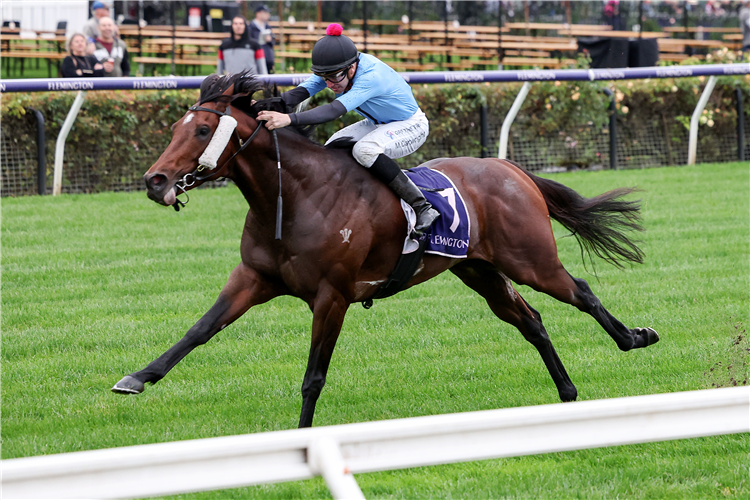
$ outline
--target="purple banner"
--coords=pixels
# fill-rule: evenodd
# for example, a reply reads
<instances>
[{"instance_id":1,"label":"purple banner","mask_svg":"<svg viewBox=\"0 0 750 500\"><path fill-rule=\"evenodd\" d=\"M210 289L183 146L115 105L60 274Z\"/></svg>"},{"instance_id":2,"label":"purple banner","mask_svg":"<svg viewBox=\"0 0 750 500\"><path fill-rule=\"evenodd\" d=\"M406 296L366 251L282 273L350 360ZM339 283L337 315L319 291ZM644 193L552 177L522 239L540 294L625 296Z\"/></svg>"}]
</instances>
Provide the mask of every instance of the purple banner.
<instances>
[{"instance_id":1,"label":"purple banner","mask_svg":"<svg viewBox=\"0 0 750 500\"><path fill-rule=\"evenodd\" d=\"M701 76L726 76L750 74L750 63L739 64L680 66L610 69L529 70L497 71L423 72L400 73L408 83L416 84L465 83L487 82L568 81L624 80L629 79L694 77ZM24 79L0 80L0 93L20 92L70 91L85 90L151 90L174 89L198 89L205 76L192 77L84 78ZM263 75L262 80L284 87L296 86L311 75L305 74Z\"/></svg>"}]
</instances>

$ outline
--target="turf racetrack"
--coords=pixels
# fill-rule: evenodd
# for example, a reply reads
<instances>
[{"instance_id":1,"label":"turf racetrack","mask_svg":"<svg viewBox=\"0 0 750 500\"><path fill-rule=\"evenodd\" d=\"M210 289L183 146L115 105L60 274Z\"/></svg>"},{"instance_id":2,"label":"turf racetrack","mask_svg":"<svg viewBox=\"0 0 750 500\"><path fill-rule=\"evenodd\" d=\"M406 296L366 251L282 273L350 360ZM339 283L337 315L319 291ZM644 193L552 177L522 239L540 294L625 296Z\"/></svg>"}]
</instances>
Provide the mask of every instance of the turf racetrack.
<instances>
[{"instance_id":1,"label":"turf racetrack","mask_svg":"<svg viewBox=\"0 0 750 500\"><path fill-rule=\"evenodd\" d=\"M108 390L124 375L140 369L177 341L212 304L239 256L240 233L247 206L236 187L191 192L191 203L179 213L150 202L142 192L2 199L2 458L8 458L295 428L301 404L300 389L309 347L311 313L300 300L285 297L257 307L182 361L167 377L138 396L124 397ZM597 278L584 268L576 242L556 226L561 259L571 274L586 279L606 307L628 326L653 326L662 338L655 346L623 353L590 316L522 286L518 290L540 314L582 400L693 390L742 383L747 376L750 212L750 163L630 171L562 174L553 177L589 197L619 186L639 186L643 203L645 264L622 271L597 261ZM375 304L368 312L355 303L349 311L315 416L315 426L499 408L558 403L557 391L535 349L513 328L495 318L482 300L448 272L427 283ZM561 453L359 475L357 479L367 498L749 498L748 434ZM180 496L186 498L330 498L323 479Z\"/></svg>"}]
</instances>

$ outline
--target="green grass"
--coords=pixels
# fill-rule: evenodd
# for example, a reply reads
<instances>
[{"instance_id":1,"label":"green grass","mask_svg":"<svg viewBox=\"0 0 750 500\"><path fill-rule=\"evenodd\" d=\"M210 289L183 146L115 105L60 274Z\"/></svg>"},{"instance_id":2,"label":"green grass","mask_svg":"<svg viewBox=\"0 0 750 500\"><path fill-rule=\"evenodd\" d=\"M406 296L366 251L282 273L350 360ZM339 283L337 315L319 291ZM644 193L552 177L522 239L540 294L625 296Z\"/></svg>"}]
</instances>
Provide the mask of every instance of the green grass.
<instances>
[{"instance_id":1,"label":"green grass","mask_svg":"<svg viewBox=\"0 0 750 500\"><path fill-rule=\"evenodd\" d=\"M142 192L2 199L2 458L8 458L295 428L301 404L300 389L309 347L311 315L305 304L294 298L281 298L255 308L181 362L165 379L134 398L115 395L108 390L122 376L142 368L178 340L212 304L239 257L239 238L247 205L235 187L194 192L189 206L179 213L153 204ZM654 326L662 340L652 347L623 353L589 315L521 286L518 290L540 314L582 400L693 390L726 385L747 371L747 340L735 343L748 324L750 279L750 165L737 163L630 171L564 174L553 177L589 196L620 186L640 186L646 232L641 235L647 262L623 272L598 261L595 276L584 268L574 238L558 238L561 259L572 275L585 278L607 309L629 326ZM369 312L355 304L350 308L315 416L316 426L559 402L557 392L536 351L514 329L496 319L478 296L447 272L432 281L375 304ZM560 453L360 475L356 478L368 498L749 498L748 434ZM313 480L180 496L184 498L331 498L322 478Z\"/></svg>"}]
</instances>

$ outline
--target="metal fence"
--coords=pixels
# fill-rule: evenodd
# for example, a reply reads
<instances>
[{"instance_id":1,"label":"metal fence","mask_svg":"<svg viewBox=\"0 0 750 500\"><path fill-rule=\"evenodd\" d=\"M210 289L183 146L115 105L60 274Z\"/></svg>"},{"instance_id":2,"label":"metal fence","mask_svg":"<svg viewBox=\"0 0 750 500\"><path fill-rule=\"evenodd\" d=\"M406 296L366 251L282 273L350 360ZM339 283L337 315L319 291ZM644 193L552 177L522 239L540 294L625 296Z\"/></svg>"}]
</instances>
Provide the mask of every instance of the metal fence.
<instances>
[{"instance_id":1,"label":"metal fence","mask_svg":"<svg viewBox=\"0 0 750 500\"><path fill-rule=\"evenodd\" d=\"M750 64L684 66L673 68L647 68L608 70L516 71L403 73L409 83L505 82L555 80L571 81L622 80L626 79L740 75L750 74ZM591 129L578 134L575 140L567 136L539 137L531 141L514 134L512 128L507 156L531 171L554 172L579 168L583 164L593 169L608 168L610 156L608 130ZM79 151L78 155L65 157L63 193L86 193L100 191L131 191L144 189L140 178L163 151L159 150L139 150L135 163L123 164L109 155L105 147L96 146L92 151ZM617 143L618 168L633 169L685 164L688 157L688 129L682 130L680 135L667 137L665 128L651 124L637 130L620 130ZM20 143L3 124L0 128L1 179L0 192L2 196L34 195L37 191L35 147ZM197 88L204 77L180 78L107 78L76 81L76 85L85 85L92 90L120 89ZM460 146L429 140L419 151L421 158L464 156L482 157L480 115ZM697 150L697 162L736 161L738 157L737 132L734 130L716 138L710 151ZM63 79L44 80L6 80L0 83L0 92L10 92L60 90L71 82ZM488 149L491 155L496 155L500 128L505 114L490 110L489 137L493 139ZM267 79L281 86L297 85L306 75L271 75ZM750 158L750 127L744 127L744 158ZM415 167L419 159L414 155L400 160L402 168ZM52 171L48 168L47 193L52 192Z\"/></svg>"}]
</instances>

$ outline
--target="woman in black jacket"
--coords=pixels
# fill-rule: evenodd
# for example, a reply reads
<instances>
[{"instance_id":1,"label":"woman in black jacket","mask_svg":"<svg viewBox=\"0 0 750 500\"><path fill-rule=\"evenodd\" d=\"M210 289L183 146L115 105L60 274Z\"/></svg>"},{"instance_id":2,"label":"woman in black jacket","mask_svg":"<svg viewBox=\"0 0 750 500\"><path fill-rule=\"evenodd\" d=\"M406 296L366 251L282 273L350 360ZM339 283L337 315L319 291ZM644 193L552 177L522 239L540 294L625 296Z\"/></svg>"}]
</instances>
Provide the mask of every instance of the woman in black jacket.
<instances>
[{"instance_id":1,"label":"woman in black jacket","mask_svg":"<svg viewBox=\"0 0 750 500\"><path fill-rule=\"evenodd\" d=\"M62 76L67 78L86 77L104 77L105 67L92 55L87 55L86 50L87 40L86 36L81 33L74 33L68 42L69 55L63 60L61 67L61 72Z\"/></svg>"}]
</instances>

